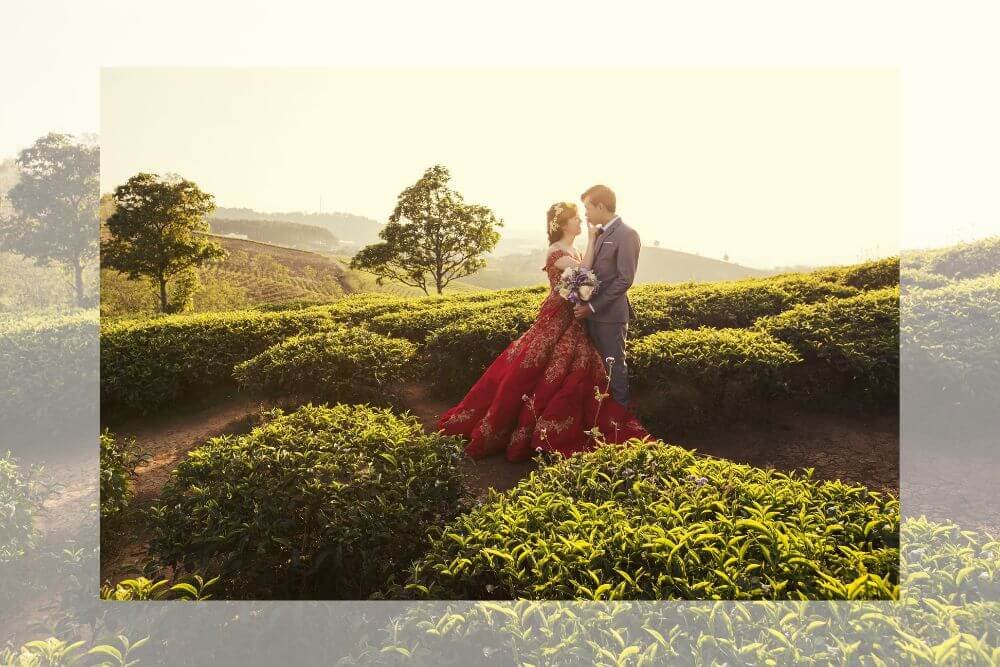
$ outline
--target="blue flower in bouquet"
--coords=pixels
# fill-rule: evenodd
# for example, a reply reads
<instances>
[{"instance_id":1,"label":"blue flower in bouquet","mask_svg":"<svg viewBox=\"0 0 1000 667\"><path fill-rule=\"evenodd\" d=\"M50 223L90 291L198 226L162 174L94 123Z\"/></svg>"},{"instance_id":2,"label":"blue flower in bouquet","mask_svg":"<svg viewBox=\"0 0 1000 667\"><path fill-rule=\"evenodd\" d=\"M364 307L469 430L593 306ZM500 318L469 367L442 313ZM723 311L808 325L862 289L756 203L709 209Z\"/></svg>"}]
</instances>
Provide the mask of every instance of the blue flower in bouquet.
<instances>
[{"instance_id":1,"label":"blue flower in bouquet","mask_svg":"<svg viewBox=\"0 0 1000 667\"><path fill-rule=\"evenodd\" d=\"M567 267L563 272L556 286L558 293L565 299L576 305L590 300L599 285L596 275L591 269L580 267Z\"/></svg>"}]
</instances>

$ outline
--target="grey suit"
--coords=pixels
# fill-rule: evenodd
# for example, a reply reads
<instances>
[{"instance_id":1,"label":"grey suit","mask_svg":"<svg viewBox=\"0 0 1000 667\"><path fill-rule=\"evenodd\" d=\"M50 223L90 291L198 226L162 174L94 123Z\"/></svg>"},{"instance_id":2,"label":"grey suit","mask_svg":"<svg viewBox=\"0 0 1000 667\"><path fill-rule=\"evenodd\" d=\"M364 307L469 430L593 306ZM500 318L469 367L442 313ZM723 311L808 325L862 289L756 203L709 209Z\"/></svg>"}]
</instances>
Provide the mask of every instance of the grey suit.
<instances>
[{"instance_id":1,"label":"grey suit","mask_svg":"<svg viewBox=\"0 0 1000 667\"><path fill-rule=\"evenodd\" d=\"M610 392L613 398L624 405L628 403L629 388L625 349L629 319L636 316L627 296L627 291L634 281L641 244L638 233L617 216L608 225L605 232L598 237L592 267L601 285L589 304L593 312L586 319L587 331L604 359L612 356Z\"/></svg>"}]
</instances>

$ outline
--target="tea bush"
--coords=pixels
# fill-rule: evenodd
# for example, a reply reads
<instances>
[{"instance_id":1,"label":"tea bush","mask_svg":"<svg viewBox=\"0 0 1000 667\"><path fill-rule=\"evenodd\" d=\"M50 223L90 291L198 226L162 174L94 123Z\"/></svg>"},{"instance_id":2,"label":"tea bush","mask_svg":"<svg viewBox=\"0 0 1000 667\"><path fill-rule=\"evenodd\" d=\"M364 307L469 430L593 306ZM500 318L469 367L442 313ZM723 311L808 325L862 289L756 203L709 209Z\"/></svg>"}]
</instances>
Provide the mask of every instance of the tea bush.
<instances>
[{"instance_id":1,"label":"tea bush","mask_svg":"<svg viewBox=\"0 0 1000 667\"><path fill-rule=\"evenodd\" d=\"M749 328L759 317L777 314L797 304L814 302L831 296L844 297L858 294L855 288L799 274L772 278L674 286L667 286L658 291L652 288L641 294L633 305L636 312L636 322L630 328L630 336L643 336L663 330L706 327L723 328Z\"/></svg>"},{"instance_id":2,"label":"tea bush","mask_svg":"<svg viewBox=\"0 0 1000 667\"><path fill-rule=\"evenodd\" d=\"M299 334L316 332L333 327L335 323L324 307L270 313L251 310L120 321L101 327L101 392L102 410L125 409L143 414L155 411L187 394L232 384L232 371L235 364L253 357L286 338Z\"/></svg>"},{"instance_id":3,"label":"tea bush","mask_svg":"<svg viewBox=\"0 0 1000 667\"><path fill-rule=\"evenodd\" d=\"M150 580L145 577L123 580L113 586L106 584L101 587L100 596L101 600L124 601L179 600L199 601L211 599L212 595L209 591L218 581L218 577L206 580L200 575L195 574L176 582L166 579Z\"/></svg>"},{"instance_id":4,"label":"tea bush","mask_svg":"<svg viewBox=\"0 0 1000 667\"><path fill-rule=\"evenodd\" d=\"M407 340L389 338L358 327L340 327L320 333L294 336L271 347L255 357L235 365L233 374L240 388L268 394L306 396L314 400L383 403L397 392L397 382L412 372L416 347Z\"/></svg>"},{"instance_id":5,"label":"tea bush","mask_svg":"<svg viewBox=\"0 0 1000 667\"><path fill-rule=\"evenodd\" d=\"M384 293L363 293L352 295L339 300L325 308L331 317L339 322L357 324L378 315L405 307L411 300Z\"/></svg>"},{"instance_id":6,"label":"tea bush","mask_svg":"<svg viewBox=\"0 0 1000 667\"><path fill-rule=\"evenodd\" d=\"M93 392L97 391L99 378L95 362L98 352L98 312L94 309L74 313L4 318L0 323L0 414L4 415L4 434L13 441L15 432L37 433L43 431L55 432L61 427L72 428L95 412Z\"/></svg>"},{"instance_id":7,"label":"tea bush","mask_svg":"<svg viewBox=\"0 0 1000 667\"><path fill-rule=\"evenodd\" d=\"M149 517L152 528L151 552L165 564L178 564L186 571L212 571L222 578L228 598L365 598L396 579L427 546L428 532L464 509L464 487L458 470L465 442L457 438L425 434L417 418L363 405L307 405L286 415L279 408L268 413L269 420L246 435L216 437L191 452L178 466Z\"/></svg>"},{"instance_id":8,"label":"tea bush","mask_svg":"<svg viewBox=\"0 0 1000 667\"><path fill-rule=\"evenodd\" d=\"M996 274L1000 265L1000 237L994 237L967 243L963 243L939 249L906 252L904 259L904 266L944 276L948 278L962 280Z\"/></svg>"},{"instance_id":9,"label":"tea bush","mask_svg":"<svg viewBox=\"0 0 1000 667\"><path fill-rule=\"evenodd\" d=\"M112 521L122 517L130 505L133 495L133 483L136 467L146 459L134 439L119 440L106 428L100 436L100 513L102 521Z\"/></svg>"},{"instance_id":10,"label":"tea bush","mask_svg":"<svg viewBox=\"0 0 1000 667\"><path fill-rule=\"evenodd\" d=\"M889 495L838 482L815 481L808 475L786 474L701 456L679 447L633 439L621 446L605 446L540 469L504 495L492 491L484 505L454 520L434 542L427 555L413 566L407 592L416 597L434 599L894 599L898 593L898 501Z\"/></svg>"},{"instance_id":11,"label":"tea bush","mask_svg":"<svg viewBox=\"0 0 1000 667\"><path fill-rule=\"evenodd\" d=\"M869 290L878 289L900 285L900 261L899 256L870 261L849 266L813 272L813 275L825 280L829 280L862 290Z\"/></svg>"},{"instance_id":12,"label":"tea bush","mask_svg":"<svg viewBox=\"0 0 1000 667\"><path fill-rule=\"evenodd\" d=\"M538 307L501 308L452 322L431 333L424 344L422 356L428 368L433 369L433 380L436 386L452 395L464 394L501 352L530 327L538 313Z\"/></svg>"},{"instance_id":13,"label":"tea bush","mask_svg":"<svg viewBox=\"0 0 1000 667\"><path fill-rule=\"evenodd\" d=\"M16 649L8 645L0 651L0 665L7 667L65 667L76 666L81 667L119 665L124 667L140 664L134 652L146 645L149 637L133 642L123 635L118 635L114 643L100 643L81 640L73 641L52 637L27 642Z\"/></svg>"},{"instance_id":14,"label":"tea bush","mask_svg":"<svg viewBox=\"0 0 1000 667\"><path fill-rule=\"evenodd\" d=\"M831 665L988 665L1000 662L1000 604L989 600L981 585L998 579L1000 544L992 537L962 530L956 524L932 522L922 517L906 519L901 526L904 548L899 602L890 604L878 601L845 604L752 602L740 604L704 601L675 604L651 604L639 602L589 603L531 601L415 604L376 634L363 637L340 665L396 665L432 662L443 667L470 663L554 665L568 664Z\"/></svg>"},{"instance_id":15,"label":"tea bush","mask_svg":"<svg viewBox=\"0 0 1000 667\"><path fill-rule=\"evenodd\" d=\"M899 394L899 287L893 287L866 292L858 296L796 306L776 316L763 318L757 322L757 328L791 345L805 360L819 370L802 389L812 395L833 396L844 395L859 403L871 397L881 400L894 400Z\"/></svg>"},{"instance_id":16,"label":"tea bush","mask_svg":"<svg viewBox=\"0 0 1000 667\"><path fill-rule=\"evenodd\" d=\"M41 503L41 490L34 470L24 471L9 450L0 460L0 573L9 564L22 558L34 549L38 533L34 525L34 519Z\"/></svg>"},{"instance_id":17,"label":"tea bush","mask_svg":"<svg viewBox=\"0 0 1000 667\"><path fill-rule=\"evenodd\" d=\"M902 288L910 288L933 289L946 286L952 282L947 277L932 273L922 270L903 267L900 274L901 284Z\"/></svg>"},{"instance_id":18,"label":"tea bush","mask_svg":"<svg viewBox=\"0 0 1000 667\"><path fill-rule=\"evenodd\" d=\"M416 307L388 313L374 317L365 324L371 329L389 336L405 338L418 343L423 343L431 334L449 324L484 314L495 314L509 309L520 310L533 307L537 311L544 297L530 293L517 293L511 296L500 293L489 299L483 299L471 302L455 302L448 298L433 307Z\"/></svg>"},{"instance_id":19,"label":"tea bush","mask_svg":"<svg viewBox=\"0 0 1000 667\"><path fill-rule=\"evenodd\" d=\"M759 404L784 390L788 381L788 368L803 361L787 343L776 340L766 333L747 329L703 329L682 329L658 332L632 341L628 351L629 370L637 385L654 388L657 395L668 393L673 395L658 412L668 412L672 426L690 425L709 415L717 415L721 412L735 413L746 409L748 403ZM679 406L678 385L697 395L691 404ZM643 421L659 422L658 415L643 416Z\"/></svg>"},{"instance_id":20,"label":"tea bush","mask_svg":"<svg viewBox=\"0 0 1000 667\"><path fill-rule=\"evenodd\" d=\"M997 352L1000 348L1000 329L996 326L1000 318L1000 277L988 276L976 279L956 282L934 290L914 290L907 293L901 303L902 319L900 334L903 352L902 369L910 380L908 387L911 392L924 390L931 393L919 402L929 406L939 402L954 408L961 405L970 409L991 411L1000 406L1000 368L997 363Z\"/></svg>"}]
</instances>

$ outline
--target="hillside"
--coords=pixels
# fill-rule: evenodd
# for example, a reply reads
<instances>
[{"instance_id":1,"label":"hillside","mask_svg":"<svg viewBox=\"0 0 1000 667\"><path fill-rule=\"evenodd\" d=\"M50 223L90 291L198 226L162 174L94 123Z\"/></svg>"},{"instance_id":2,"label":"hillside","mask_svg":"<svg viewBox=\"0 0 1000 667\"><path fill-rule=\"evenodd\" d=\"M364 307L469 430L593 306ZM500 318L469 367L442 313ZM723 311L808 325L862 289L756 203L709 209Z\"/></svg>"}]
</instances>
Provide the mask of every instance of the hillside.
<instances>
[{"instance_id":1,"label":"hillside","mask_svg":"<svg viewBox=\"0 0 1000 667\"><path fill-rule=\"evenodd\" d=\"M250 220L209 218L210 232L218 235L245 239L305 250L322 250L331 251L336 249L338 240L327 228L307 224L270 220Z\"/></svg>"},{"instance_id":2,"label":"hillside","mask_svg":"<svg viewBox=\"0 0 1000 667\"><path fill-rule=\"evenodd\" d=\"M678 251L650 246L645 246L641 249L636 284L656 282L685 282L689 281L706 282L768 276L776 273ZM478 274L464 278L464 282L486 288L497 289L528 286L543 283L545 279L541 268L544 263L545 248L541 248L536 252L489 258L486 268Z\"/></svg>"},{"instance_id":3,"label":"hillside","mask_svg":"<svg viewBox=\"0 0 1000 667\"><path fill-rule=\"evenodd\" d=\"M246 208L220 207L216 208L209 217L210 224L213 220L263 220L295 223L319 227L329 230L339 240L348 247L359 249L364 246L378 241L378 233L381 227L381 223L373 219L358 215L340 212L326 213L283 212L261 212Z\"/></svg>"},{"instance_id":4,"label":"hillside","mask_svg":"<svg viewBox=\"0 0 1000 667\"><path fill-rule=\"evenodd\" d=\"M190 312L234 310L257 306L306 302L327 303L355 293L386 293L402 297L425 296L420 289L394 283L376 284L373 274L348 269L349 257L288 247L251 240L206 234L226 250L228 256L222 261L205 267L198 272L202 288L196 293ZM151 314L157 311L157 290L148 280L132 281L116 271L101 269L101 316L107 318ZM482 289L471 285L456 282L449 286L447 293Z\"/></svg>"}]
</instances>

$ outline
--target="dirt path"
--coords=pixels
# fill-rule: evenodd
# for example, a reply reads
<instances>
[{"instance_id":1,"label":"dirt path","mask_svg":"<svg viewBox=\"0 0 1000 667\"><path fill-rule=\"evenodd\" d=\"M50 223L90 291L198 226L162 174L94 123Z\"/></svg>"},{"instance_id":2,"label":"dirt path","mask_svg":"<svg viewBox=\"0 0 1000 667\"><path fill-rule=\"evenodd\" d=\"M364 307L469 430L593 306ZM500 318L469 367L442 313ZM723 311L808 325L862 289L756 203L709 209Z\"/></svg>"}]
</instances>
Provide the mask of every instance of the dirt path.
<instances>
[{"instance_id":1,"label":"dirt path","mask_svg":"<svg viewBox=\"0 0 1000 667\"><path fill-rule=\"evenodd\" d=\"M502 456L495 456L477 461L466 458L462 467L462 471L472 492L479 497L485 496L491 487L499 491L510 489L537 467L534 462L510 463ZM452 405L434 394L433 389L417 384L404 385L402 392L402 398L409 411L419 418L428 432L435 432L438 419Z\"/></svg>"},{"instance_id":2,"label":"dirt path","mask_svg":"<svg viewBox=\"0 0 1000 667\"><path fill-rule=\"evenodd\" d=\"M134 438L148 458L148 462L136 468L134 507L147 508L157 499L173 470L189 451L214 436L249 432L263 409L274 407L274 403L238 397L221 400L212 406L203 406L176 414L138 417L112 425L112 431L118 439ZM113 549L102 549L100 578L102 582L115 581L138 574L139 564L148 556L148 535L141 530Z\"/></svg>"},{"instance_id":3,"label":"dirt path","mask_svg":"<svg viewBox=\"0 0 1000 667\"><path fill-rule=\"evenodd\" d=\"M669 438L668 434L654 434L671 443L696 449L700 452L758 466L787 470L813 467L817 478L860 482L876 488L898 491L898 421L895 417L857 418L781 409L770 424L727 425ZM257 421L261 411L275 405L238 397L222 397L214 404L181 411L177 414L132 419L112 426L117 437L134 437L151 460L137 470L135 506L148 507L158 496L171 473L187 452L217 435L248 432ZM536 468L533 462L513 464L500 455L477 461L465 460L462 470L471 492L482 498L491 488L501 491L511 488ZM109 550L102 556L101 581L114 581L137 574L136 566L147 556L147 535L136 534L115 550ZM451 404L428 387L411 383L402 389L403 405L430 431L435 430L438 418Z\"/></svg>"}]
</instances>

